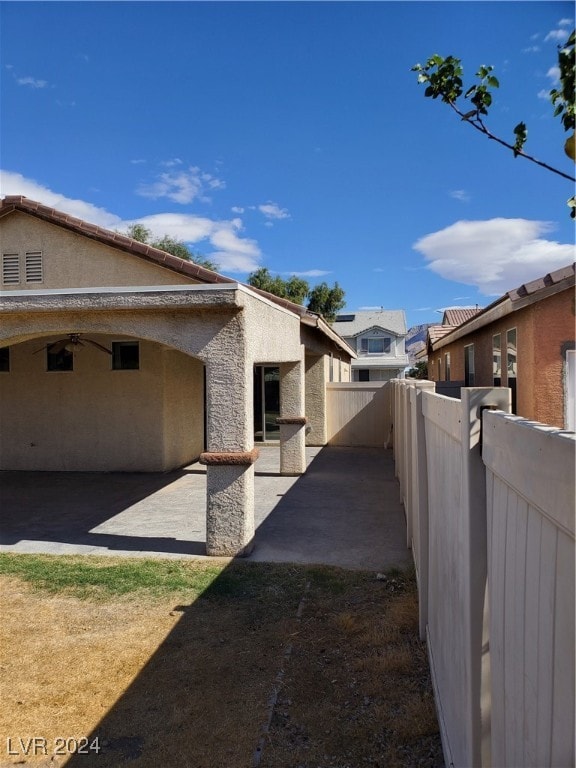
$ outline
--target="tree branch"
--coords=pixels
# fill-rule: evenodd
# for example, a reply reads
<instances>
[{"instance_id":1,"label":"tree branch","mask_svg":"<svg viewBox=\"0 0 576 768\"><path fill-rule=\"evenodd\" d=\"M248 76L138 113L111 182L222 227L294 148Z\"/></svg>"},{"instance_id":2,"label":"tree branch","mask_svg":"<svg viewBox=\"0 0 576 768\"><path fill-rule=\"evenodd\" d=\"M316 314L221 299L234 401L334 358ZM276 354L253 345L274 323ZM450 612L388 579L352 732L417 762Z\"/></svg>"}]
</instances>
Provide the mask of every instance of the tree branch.
<instances>
[{"instance_id":1,"label":"tree branch","mask_svg":"<svg viewBox=\"0 0 576 768\"><path fill-rule=\"evenodd\" d=\"M477 111L474 119L460 111L452 101L446 101L460 117L464 121L489 138L504 146L513 152L515 156L520 156L572 182L576 182L576 178L556 168L551 166L520 150L515 149L513 145L501 139L490 132L479 117Z\"/></svg>"}]
</instances>

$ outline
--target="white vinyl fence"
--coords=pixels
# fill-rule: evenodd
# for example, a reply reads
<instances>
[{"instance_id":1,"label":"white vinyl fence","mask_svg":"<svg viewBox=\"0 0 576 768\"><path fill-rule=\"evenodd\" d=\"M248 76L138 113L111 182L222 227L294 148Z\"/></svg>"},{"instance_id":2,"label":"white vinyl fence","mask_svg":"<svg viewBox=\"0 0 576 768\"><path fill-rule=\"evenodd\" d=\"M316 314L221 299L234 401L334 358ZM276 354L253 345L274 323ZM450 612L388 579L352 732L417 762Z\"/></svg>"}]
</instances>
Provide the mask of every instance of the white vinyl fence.
<instances>
[{"instance_id":1,"label":"white vinyl fence","mask_svg":"<svg viewBox=\"0 0 576 768\"><path fill-rule=\"evenodd\" d=\"M394 448L397 472L406 512L408 535L418 577L421 635L427 641L445 757L447 766L511 768L574 765L574 465L576 436L510 416L510 390L503 388L463 388L461 401L434 394L432 383L396 380L391 384L393 395Z\"/></svg>"},{"instance_id":2,"label":"white vinyl fence","mask_svg":"<svg viewBox=\"0 0 576 768\"><path fill-rule=\"evenodd\" d=\"M487 471L488 549L488 574L490 613L490 645L492 688L492 763L496 766L570 766L574 764L574 674L575 634L574 588L575 568L574 481L574 435L513 417L490 413L485 415L483 456ZM519 452L523 462L515 461Z\"/></svg>"},{"instance_id":3,"label":"white vinyl fence","mask_svg":"<svg viewBox=\"0 0 576 768\"><path fill-rule=\"evenodd\" d=\"M345 383L330 383L326 385L327 436L329 446L386 447L391 441L391 403L390 399L391 389L383 382L349 382Z\"/></svg>"}]
</instances>

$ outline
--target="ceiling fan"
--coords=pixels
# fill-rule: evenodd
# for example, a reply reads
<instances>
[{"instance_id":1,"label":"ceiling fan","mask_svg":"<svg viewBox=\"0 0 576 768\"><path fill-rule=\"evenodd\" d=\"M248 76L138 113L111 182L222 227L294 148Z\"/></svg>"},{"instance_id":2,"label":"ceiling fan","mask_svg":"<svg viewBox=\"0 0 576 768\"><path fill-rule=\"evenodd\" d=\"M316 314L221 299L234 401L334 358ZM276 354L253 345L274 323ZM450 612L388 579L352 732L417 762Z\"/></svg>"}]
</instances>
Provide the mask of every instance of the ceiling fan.
<instances>
[{"instance_id":1,"label":"ceiling fan","mask_svg":"<svg viewBox=\"0 0 576 768\"><path fill-rule=\"evenodd\" d=\"M97 342L87 338L80 340L81 334L77 333L69 333L67 337L48 344L35 351L33 354L37 354L45 349L51 353L56 354L64 350L74 352L88 344L89 344L106 353L112 356L112 351L103 346Z\"/></svg>"}]
</instances>

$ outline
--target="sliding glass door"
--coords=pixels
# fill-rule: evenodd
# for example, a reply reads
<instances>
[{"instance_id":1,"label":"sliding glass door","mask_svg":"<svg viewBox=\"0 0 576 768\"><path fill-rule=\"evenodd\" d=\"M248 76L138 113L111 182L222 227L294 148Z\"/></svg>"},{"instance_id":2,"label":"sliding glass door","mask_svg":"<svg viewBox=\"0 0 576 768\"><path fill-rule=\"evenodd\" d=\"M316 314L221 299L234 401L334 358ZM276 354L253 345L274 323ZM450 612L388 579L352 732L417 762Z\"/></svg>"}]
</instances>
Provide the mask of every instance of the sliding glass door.
<instances>
[{"instance_id":1,"label":"sliding glass door","mask_svg":"<svg viewBox=\"0 0 576 768\"><path fill-rule=\"evenodd\" d=\"M279 366L256 366L254 370L254 420L255 440L260 442L279 441L279 427L276 421L280 414L280 379Z\"/></svg>"}]
</instances>

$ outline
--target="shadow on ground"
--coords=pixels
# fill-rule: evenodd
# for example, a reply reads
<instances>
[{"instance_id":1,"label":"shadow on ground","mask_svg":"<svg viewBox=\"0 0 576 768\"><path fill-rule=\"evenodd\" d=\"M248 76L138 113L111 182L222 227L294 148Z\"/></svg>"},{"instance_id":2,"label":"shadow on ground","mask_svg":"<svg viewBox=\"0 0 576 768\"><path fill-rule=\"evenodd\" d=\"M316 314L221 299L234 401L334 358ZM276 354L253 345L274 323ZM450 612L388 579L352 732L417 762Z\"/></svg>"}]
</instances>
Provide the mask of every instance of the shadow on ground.
<instances>
[{"instance_id":1,"label":"shadow on ground","mask_svg":"<svg viewBox=\"0 0 576 768\"><path fill-rule=\"evenodd\" d=\"M265 461L257 474L256 547L249 561L231 562L205 592L191 604L170 606L182 617L88 738L88 745L97 737L101 752L71 756L68 768L114 768L125 765L140 768L238 768L255 765L271 768L366 766L440 766L441 761L424 648L417 638L417 610L388 620L384 614L387 603L396 599L394 581L378 580L375 572L409 564L404 520L390 454L382 450L328 448L314 454L307 474L298 479L279 477ZM35 540L39 552L44 541L71 542L97 552L96 546L118 551L134 550L177 555L202 550L205 542L135 534L138 515L123 522L121 516L156 494L156 513L147 502L139 509L148 534L161 524L179 492L186 503L186 484L192 479L201 490L205 479L195 471L146 476L83 475L75 490L80 495L75 506L65 479L46 476L44 489L41 474L13 479L16 473L3 473L2 499L10 512L2 527L3 541ZM338 564L357 570L351 573L312 565L275 567L251 560ZM402 729L420 706L433 715L423 731ZM395 620L401 634L388 637L396 649L394 659L386 656L386 634ZM20 493L32 479L38 507ZM97 532L111 519L126 526L110 533ZM301 609L307 583L312 584L303 614ZM103 480L107 485L105 506L100 491ZM347 593L347 579L355 585ZM350 654L355 641L359 652Z\"/></svg>"}]
</instances>

